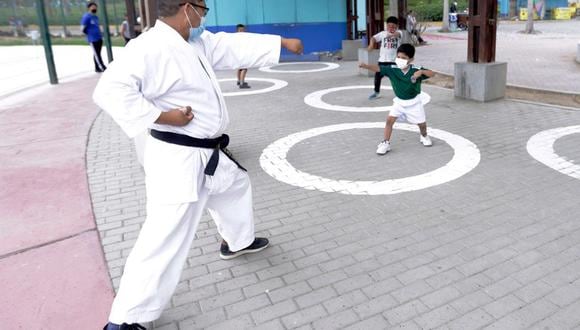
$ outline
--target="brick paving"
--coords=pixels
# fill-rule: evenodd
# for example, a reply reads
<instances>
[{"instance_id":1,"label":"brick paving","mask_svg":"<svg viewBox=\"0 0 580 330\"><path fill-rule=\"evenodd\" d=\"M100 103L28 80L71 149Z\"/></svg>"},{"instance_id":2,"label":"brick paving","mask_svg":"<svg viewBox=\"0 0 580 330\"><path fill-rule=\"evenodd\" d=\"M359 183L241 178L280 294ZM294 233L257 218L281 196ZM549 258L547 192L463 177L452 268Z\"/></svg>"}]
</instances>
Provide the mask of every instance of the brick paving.
<instances>
[{"instance_id":1,"label":"brick paving","mask_svg":"<svg viewBox=\"0 0 580 330\"><path fill-rule=\"evenodd\" d=\"M316 127L345 123L384 121L385 113L330 112L306 106L302 99L311 92L332 87L371 84L371 79L355 75L355 63L341 63L341 69L312 74L263 73L252 69L247 76L282 79L290 83L284 89L267 94L229 97L231 149L248 170L253 184L257 233L271 238L272 246L263 252L227 261L218 259L218 231L208 215L202 219L174 297L160 319L154 323L154 329L377 329L392 328L515 329L519 328L558 329L580 327L580 226L579 181L539 163L526 152L526 143L536 132L579 124L580 111L504 100L483 104L454 99L451 91L425 85L424 90L433 98L426 108L429 126L462 136L477 145L482 159L474 170L455 180L424 189L392 195L358 196L309 190L279 182L263 171L258 160L263 150L273 142L288 135ZM103 112L92 127L87 152L87 168L95 216L113 283L116 289L125 260L132 247L145 216L144 174L136 159L133 144ZM378 181L417 175L446 165L455 151L443 141L435 138L433 148L422 148L415 132L394 130L392 151L382 158L373 154L383 132L379 127L326 133L300 142L289 151L287 159L296 169L331 179ZM367 101L370 90L357 89L328 94L322 99L331 104L370 106L390 104L391 93L386 90L378 101ZM555 143L555 152L574 164L580 161L576 146L580 143L580 134L570 134ZM224 91L236 91L233 82L222 83ZM283 69L320 67L317 65L294 65ZM235 73L226 71L218 76L230 79ZM257 89L268 84L255 83Z\"/></svg>"},{"instance_id":2,"label":"brick paving","mask_svg":"<svg viewBox=\"0 0 580 330\"><path fill-rule=\"evenodd\" d=\"M578 43L580 39L580 20L556 21L535 22L534 27L538 34L528 35L517 32L524 30L525 22L499 22L496 45L496 61L508 63L507 81L509 85L515 85L545 90L562 91L570 93L580 93L580 64L575 61ZM430 28L425 37L430 45L417 48L416 62L443 73L454 74L454 62L465 62L467 58L467 32L445 33L436 33L436 28Z\"/></svg>"}]
</instances>

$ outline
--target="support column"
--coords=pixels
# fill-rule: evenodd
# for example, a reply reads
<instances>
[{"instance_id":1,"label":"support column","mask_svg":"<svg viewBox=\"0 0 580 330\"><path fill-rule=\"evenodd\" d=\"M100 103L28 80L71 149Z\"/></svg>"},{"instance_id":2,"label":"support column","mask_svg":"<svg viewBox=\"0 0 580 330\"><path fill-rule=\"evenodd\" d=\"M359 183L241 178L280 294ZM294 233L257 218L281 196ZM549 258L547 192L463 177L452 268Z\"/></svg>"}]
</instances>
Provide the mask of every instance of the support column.
<instances>
[{"instance_id":1,"label":"support column","mask_svg":"<svg viewBox=\"0 0 580 330\"><path fill-rule=\"evenodd\" d=\"M101 0L100 3L101 3L103 18L104 36L106 49L107 51L108 61L110 64L113 60L112 45L110 36L110 32L108 14L106 2L106 0Z\"/></svg>"},{"instance_id":2,"label":"support column","mask_svg":"<svg viewBox=\"0 0 580 330\"><path fill-rule=\"evenodd\" d=\"M36 0L36 5L37 13L39 20L39 25L41 36L43 42L50 82L52 84L58 84L58 80L56 71L52 49L51 41L44 4L43 0Z\"/></svg>"},{"instance_id":3,"label":"support column","mask_svg":"<svg viewBox=\"0 0 580 330\"><path fill-rule=\"evenodd\" d=\"M129 33L131 38L135 38L136 36L135 26L136 24L136 12L134 2L133 0L125 0L125 2L127 18Z\"/></svg>"},{"instance_id":4,"label":"support column","mask_svg":"<svg viewBox=\"0 0 580 330\"><path fill-rule=\"evenodd\" d=\"M361 40L356 38L358 38L358 27L357 0L346 0L347 4L347 40L342 41L342 60L352 61L357 60L358 56L358 48L364 47Z\"/></svg>"},{"instance_id":5,"label":"support column","mask_svg":"<svg viewBox=\"0 0 580 330\"><path fill-rule=\"evenodd\" d=\"M384 30L385 23L384 10L384 0L366 0L366 6L367 38L367 43L377 33ZM377 63L379 58L379 49L373 49L369 51L366 47L358 49L358 58L359 62L370 63ZM374 76L374 73L372 73L368 70L359 69L359 74L369 76ZM393 2L398 0L389 0ZM362 45L367 47L368 45Z\"/></svg>"},{"instance_id":6,"label":"support column","mask_svg":"<svg viewBox=\"0 0 580 330\"><path fill-rule=\"evenodd\" d=\"M157 0L145 0L144 3L144 17L142 17L142 25L143 30L153 27L158 17ZM145 21L143 21L144 18L145 18Z\"/></svg>"},{"instance_id":7,"label":"support column","mask_svg":"<svg viewBox=\"0 0 580 330\"><path fill-rule=\"evenodd\" d=\"M495 62L496 37L497 21L497 0L471 0L469 4L469 15L468 47L467 62L455 63L455 97L470 99L482 102L486 102L505 97L507 69L507 63L501 63Z\"/></svg>"},{"instance_id":8,"label":"support column","mask_svg":"<svg viewBox=\"0 0 580 330\"><path fill-rule=\"evenodd\" d=\"M367 27L367 40L370 40L371 37L379 32L384 30L384 0L366 0ZM393 1L398 1L396 0L390 0Z\"/></svg>"}]
</instances>

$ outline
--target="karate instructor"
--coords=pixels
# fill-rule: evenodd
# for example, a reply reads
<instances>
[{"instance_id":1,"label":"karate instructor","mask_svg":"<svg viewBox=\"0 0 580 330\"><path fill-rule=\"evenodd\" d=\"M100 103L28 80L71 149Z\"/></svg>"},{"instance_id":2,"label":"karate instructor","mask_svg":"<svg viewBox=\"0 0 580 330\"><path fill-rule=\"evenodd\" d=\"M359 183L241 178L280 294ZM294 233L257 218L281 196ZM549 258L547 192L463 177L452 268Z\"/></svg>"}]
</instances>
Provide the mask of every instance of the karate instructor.
<instances>
[{"instance_id":1,"label":"karate instructor","mask_svg":"<svg viewBox=\"0 0 580 330\"><path fill-rule=\"evenodd\" d=\"M150 128L151 134L147 138L144 157L147 197L147 216L135 245L127 260L119 288L105 329L144 329L140 324L158 319L174 292L203 211L207 208L222 239L219 257L226 259L263 250L269 243L266 238L255 237L251 185L247 172L227 152L228 136L224 134L229 122L228 112L214 69L225 70L272 65L278 63L281 46L295 53L302 53L303 47L300 40L248 33L211 33L204 30L204 20L209 10L203 0L158 0L159 19L149 31L132 40L102 76L94 92L93 98L97 105L111 115L129 137L134 137Z\"/></svg>"}]
</instances>

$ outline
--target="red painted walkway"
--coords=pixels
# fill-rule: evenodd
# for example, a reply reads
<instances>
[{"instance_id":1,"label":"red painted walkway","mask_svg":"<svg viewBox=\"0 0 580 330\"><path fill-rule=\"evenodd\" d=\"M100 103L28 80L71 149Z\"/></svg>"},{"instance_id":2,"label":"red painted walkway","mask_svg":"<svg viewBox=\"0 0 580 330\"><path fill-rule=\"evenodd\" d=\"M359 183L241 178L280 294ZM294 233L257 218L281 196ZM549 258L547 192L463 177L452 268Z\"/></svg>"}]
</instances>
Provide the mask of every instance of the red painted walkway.
<instances>
[{"instance_id":1,"label":"red painted walkway","mask_svg":"<svg viewBox=\"0 0 580 330\"><path fill-rule=\"evenodd\" d=\"M31 100L27 104L0 111L0 214L0 329L97 329L106 321L113 295L112 288L92 212L85 166L85 153L89 130L98 110L91 100L91 94L98 76L55 86Z\"/></svg>"}]
</instances>

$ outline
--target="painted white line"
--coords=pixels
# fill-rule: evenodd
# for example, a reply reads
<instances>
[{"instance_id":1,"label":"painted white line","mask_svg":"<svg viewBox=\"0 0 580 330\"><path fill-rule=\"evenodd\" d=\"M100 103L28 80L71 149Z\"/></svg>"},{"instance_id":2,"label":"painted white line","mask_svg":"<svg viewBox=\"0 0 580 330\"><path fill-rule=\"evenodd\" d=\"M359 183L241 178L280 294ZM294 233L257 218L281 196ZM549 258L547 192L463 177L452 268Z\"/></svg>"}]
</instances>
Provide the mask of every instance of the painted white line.
<instances>
[{"instance_id":1,"label":"painted white line","mask_svg":"<svg viewBox=\"0 0 580 330\"><path fill-rule=\"evenodd\" d=\"M326 192L336 192L344 194L361 195L381 195L394 194L422 189L448 182L458 178L473 170L480 163L480 153L476 145L462 137L439 129L429 128L429 136L446 141L454 150L454 156L446 165L426 173L409 177L379 181L361 181L335 180L305 173L293 167L286 159L289 150L295 145L303 140L324 134L345 130L355 129L384 128L384 122L361 122L359 123L349 123L320 127L293 134L278 140L267 147L263 152L260 158L260 164L264 171L274 178L285 183L311 190L318 190ZM403 124L396 123L394 127L396 129L418 132L417 125Z\"/></svg>"},{"instance_id":2,"label":"painted white line","mask_svg":"<svg viewBox=\"0 0 580 330\"><path fill-rule=\"evenodd\" d=\"M530 155L538 161L555 170L563 174L567 175L576 179L580 179L580 165L577 165L556 153L554 149L554 143L559 139L567 135L580 133L580 125L574 126L563 127L547 130L536 134L529 139L527 145L527 150Z\"/></svg>"},{"instance_id":3,"label":"painted white line","mask_svg":"<svg viewBox=\"0 0 580 330\"><path fill-rule=\"evenodd\" d=\"M322 97L327 94L339 91L357 89L367 89L372 90L375 86L344 86L342 87L338 87L326 89L314 92L305 96L304 101L307 104L313 107L326 110L349 112L382 112L391 110L393 106L364 107L348 106L343 106L330 104L323 101ZM424 105L430 102L431 98L427 93L421 92L420 96ZM392 86L381 86L381 90L392 90ZM382 103L380 98L377 102Z\"/></svg>"},{"instance_id":4,"label":"painted white line","mask_svg":"<svg viewBox=\"0 0 580 330\"><path fill-rule=\"evenodd\" d=\"M259 78L247 78L246 81L260 81L272 83L274 85L263 89L248 89L243 91L237 92L228 92L222 94L225 96L239 96L252 95L266 93L284 88L288 85L288 82L281 80L277 79ZM227 79L221 79L217 80L220 82L235 81L238 79L234 78L229 78Z\"/></svg>"},{"instance_id":5,"label":"painted white line","mask_svg":"<svg viewBox=\"0 0 580 330\"><path fill-rule=\"evenodd\" d=\"M339 68L339 64L326 62L290 62L288 63L280 63L276 65L259 68L259 70L263 72L274 73L302 73L319 72L333 70ZM297 64L318 64L325 65L325 67L316 69L298 70L281 70L273 69L273 67L285 66L290 65L295 65Z\"/></svg>"}]
</instances>

